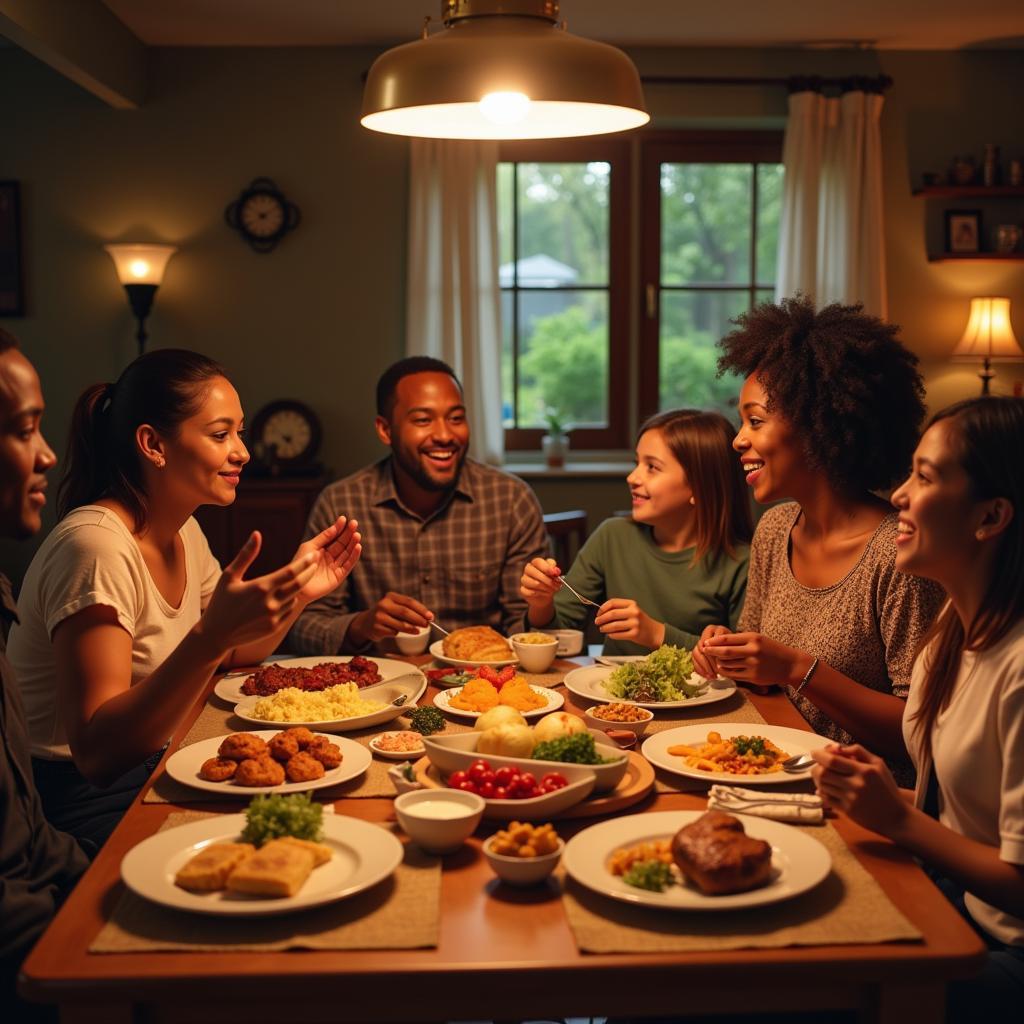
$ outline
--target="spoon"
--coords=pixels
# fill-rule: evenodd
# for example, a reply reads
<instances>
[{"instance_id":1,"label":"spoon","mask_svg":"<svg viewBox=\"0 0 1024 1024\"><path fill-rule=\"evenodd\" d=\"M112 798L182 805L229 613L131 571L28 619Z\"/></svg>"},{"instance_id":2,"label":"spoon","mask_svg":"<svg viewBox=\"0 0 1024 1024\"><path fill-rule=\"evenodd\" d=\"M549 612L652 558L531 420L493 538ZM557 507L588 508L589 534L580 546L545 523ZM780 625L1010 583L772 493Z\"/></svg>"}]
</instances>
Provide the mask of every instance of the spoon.
<instances>
[{"instance_id":1,"label":"spoon","mask_svg":"<svg viewBox=\"0 0 1024 1024\"><path fill-rule=\"evenodd\" d=\"M782 762L781 766L784 772L791 773L802 773L812 766L815 762L811 755L806 753L791 757Z\"/></svg>"},{"instance_id":2,"label":"spoon","mask_svg":"<svg viewBox=\"0 0 1024 1024\"><path fill-rule=\"evenodd\" d=\"M403 705L407 702L408 698L408 694L402 694L391 702L392 706L399 707Z\"/></svg>"}]
</instances>

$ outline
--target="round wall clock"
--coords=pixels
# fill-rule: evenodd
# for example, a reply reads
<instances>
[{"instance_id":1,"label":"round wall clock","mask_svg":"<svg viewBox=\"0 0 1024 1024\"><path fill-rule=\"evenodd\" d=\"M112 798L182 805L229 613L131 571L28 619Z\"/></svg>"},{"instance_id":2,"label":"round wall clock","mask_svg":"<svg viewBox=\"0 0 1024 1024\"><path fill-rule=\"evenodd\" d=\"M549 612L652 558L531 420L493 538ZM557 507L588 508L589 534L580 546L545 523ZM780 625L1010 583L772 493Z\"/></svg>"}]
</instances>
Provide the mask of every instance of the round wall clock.
<instances>
[{"instance_id":1,"label":"round wall clock","mask_svg":"<svg viewBox=\"0 0 1024 1024\"><path fill-rule=\"evenodd\" d=\"M225 210L225 219L229 226L237 230L256 252L270 252L285 235L299 224L301 216L297 206L286 198L270 178L258 178L253 180Z\"/></svg>"},{"instance_id":2,"label":"round wall clock","mask_svg":"<svg viewBox=\"0 0 1024 1024\"><path fill-rule=\"evenodd\" d=\"M322 437L321 425L315 413L303 403L295 400L280 400L268 404L258 411L253 419L249 434L254 446L259 443L266 452L273 452L271 461L287 468L304 466L312 462L319 449Z\"/></svg>"}]
</instances>

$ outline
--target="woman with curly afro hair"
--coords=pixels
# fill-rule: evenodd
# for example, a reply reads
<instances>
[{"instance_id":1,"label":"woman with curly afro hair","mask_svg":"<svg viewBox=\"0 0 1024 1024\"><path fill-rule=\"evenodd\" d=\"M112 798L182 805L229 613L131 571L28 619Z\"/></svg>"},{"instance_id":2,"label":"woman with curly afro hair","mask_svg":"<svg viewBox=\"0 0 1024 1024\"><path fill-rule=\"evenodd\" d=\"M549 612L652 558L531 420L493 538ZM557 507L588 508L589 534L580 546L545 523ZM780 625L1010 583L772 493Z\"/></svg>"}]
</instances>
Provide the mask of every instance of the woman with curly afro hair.
<instances>
[{"instance_id":1,"label":"woman with curly afro hair","mask_svg":"<svg viewBox=\"0 0 1024 1024\"><path fill-rule=\"evenodd\" d=\"M906 475L924 416L923 387L915 356L898 341L896 328L862 312L862 307L833 304L816 313L811 300L800 297L758 306L736 319L736 329L723 339L719 368L745 377L740 396L741 428L733 443L756 501L763 503L787 502L765 512L752 542L746 602L735 633L720 625L705 628L695 656L698 667L753 684L783 687L814 730L841 743L860 742L884 753L905 783L911 779L901 725L915 650L941 607L945 594L937 584L895 571L896 513L876 492L889 489Z\"/></svg>"}]
</instances>

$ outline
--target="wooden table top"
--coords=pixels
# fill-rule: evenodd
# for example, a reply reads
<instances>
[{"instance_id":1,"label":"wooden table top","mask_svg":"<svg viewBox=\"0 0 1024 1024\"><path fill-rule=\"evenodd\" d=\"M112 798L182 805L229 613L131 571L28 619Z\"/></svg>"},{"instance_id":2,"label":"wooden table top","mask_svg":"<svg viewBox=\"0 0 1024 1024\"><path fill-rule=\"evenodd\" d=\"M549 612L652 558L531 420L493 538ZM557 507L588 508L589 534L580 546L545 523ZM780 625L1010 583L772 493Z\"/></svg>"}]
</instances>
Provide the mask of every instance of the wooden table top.
<instances>
[{"instance_id":1,"label":"wooden table top","mask_svg":"<svg viewBox=\"0 0 1024 1024\"><path fill-rule=\"evenodd\" d=\"M154 833L178 804L144 804L138 798L23 966L22 990L28 998L61 1003L63 1020L130 1020L130 1003L153 1005L153 1019L206 1020L206 1009L219 1021L250 1020L257 1004L267 1019L279 1011L292 1020L299 1000L302 1020L417 1021L654 1013L852 1008L868 1006L874 1020L897 1019L904 1011L918 1022L937 1017L944 980L977 971L984 951L979 939L906 853L841 816L833 824L898 909L923 933L924 942L755 949L699 953L591 955L578 952L555 889L517 890L498 886L478 846L495 825L485 822L459 853L443 858L441 934L437 948L412 950L90 954L87 947L105 923L122 890L120 862L127 850ZM748 696L770 724L806 729L807 725L784 694ZM345 814L371 821L394 821L391 798L347 799L335 804ZM706 798L701 793L651 794L627 812L703 808ZM183 722L168 751L174 751L203 706L200 701ZM566 839L596 819L558 822L559 833ZM201 810L234 812L239 804L196 804ZM555 663L565 671L589 661ZM581 711L566 691L566 709Z\"/></svg>"}]
</instances>

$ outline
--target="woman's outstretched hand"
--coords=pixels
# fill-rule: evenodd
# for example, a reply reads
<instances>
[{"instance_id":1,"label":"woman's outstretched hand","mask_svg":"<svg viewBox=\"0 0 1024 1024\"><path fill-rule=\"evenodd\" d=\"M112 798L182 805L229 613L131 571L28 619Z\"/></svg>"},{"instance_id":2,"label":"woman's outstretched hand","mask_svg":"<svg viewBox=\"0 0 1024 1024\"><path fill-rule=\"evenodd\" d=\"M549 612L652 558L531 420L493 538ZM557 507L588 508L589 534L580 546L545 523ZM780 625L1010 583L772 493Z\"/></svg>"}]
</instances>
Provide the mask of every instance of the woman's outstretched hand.
<instances>
[{"instance_id":1,"label":"woman's outstretched hand","mask_svg":"<svg viewBox=\"0 0 1024 1024\"><path fill-rule=\"evenodd\" d=\"M649 616L633 599L611 598L603 603L598 610L594 620L600 631L615 640L630 641L642 646L654 649L661 646L665 637L665 625Z\"/></svg>"},{"instance_id":2,"label":"woman's outstretched hand","mask_svg":"<svg viewBox=\"0 0 1024 1024\"><path fill-rule=\"evenodd\" d=\"M301 593L319 571L320 554L314 550L304 552L287 565L271 573L248 580L242 578L259 553L262 542L260 533L254 530L229 565L225 567L197 628L223 653L246 644L264 639L281 629L296 607Z\"/></svg>"},{"instance_id":3,"label":"woman's outstretched hand","mask_svg":"<svg viewBox=\"0 0 1024 1024\"><path fill-rule=\"evenodd\" d=\"M308 554L316 555L315 572L299 592L298 601L305 605L334 591L348 575L359 559L361 552L361 536L358 532L357 520L349 520L344 516L339 516L335 523L299 546L295 556L296 560Z\"/></svg>"}]
</instances>

